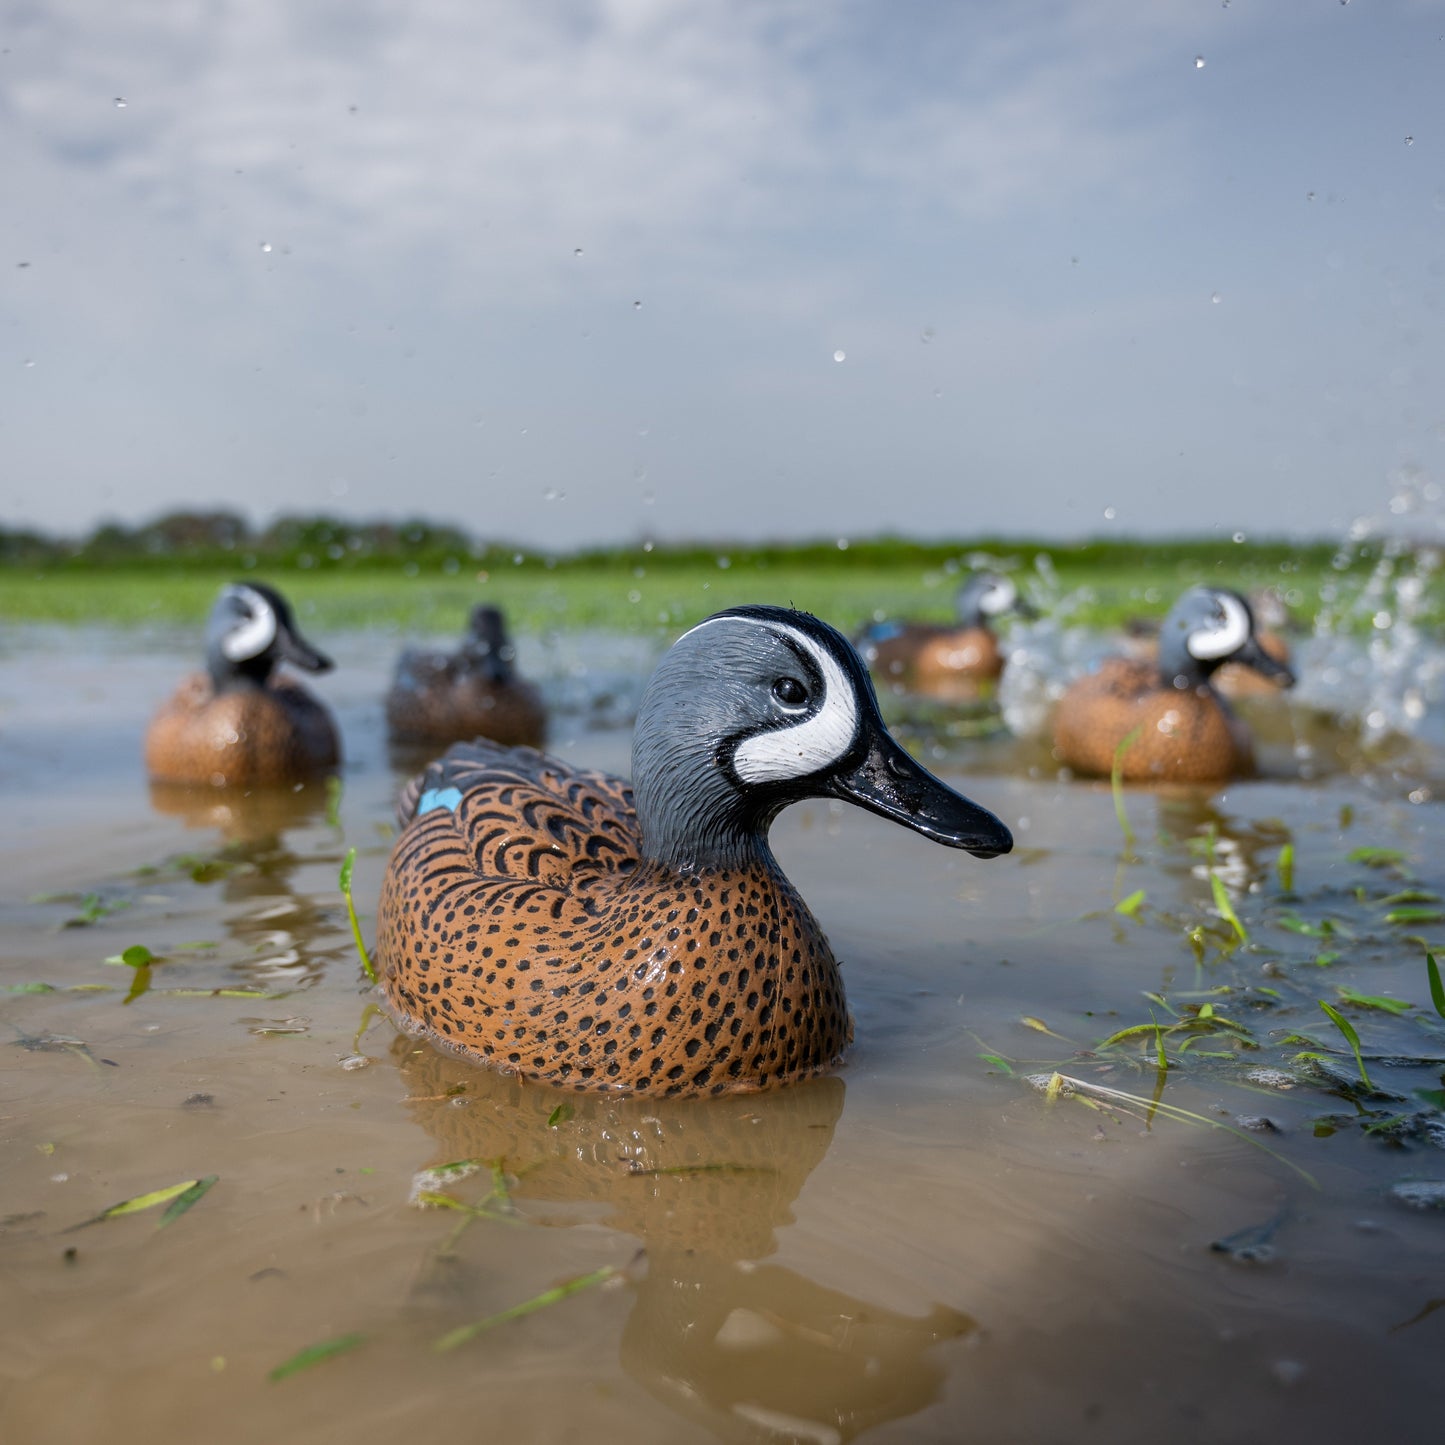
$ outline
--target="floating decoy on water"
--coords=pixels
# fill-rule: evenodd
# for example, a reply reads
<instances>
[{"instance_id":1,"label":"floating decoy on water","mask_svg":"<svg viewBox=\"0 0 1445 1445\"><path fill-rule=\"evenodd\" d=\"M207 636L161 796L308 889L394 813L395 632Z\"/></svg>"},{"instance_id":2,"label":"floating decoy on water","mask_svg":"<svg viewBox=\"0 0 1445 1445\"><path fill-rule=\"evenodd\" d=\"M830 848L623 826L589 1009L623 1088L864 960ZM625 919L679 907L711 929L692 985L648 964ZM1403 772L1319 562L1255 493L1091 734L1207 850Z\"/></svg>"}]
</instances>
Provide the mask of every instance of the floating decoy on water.
<instances>
[{"instance_id":1,"label":"floating decoy on water","mask_svg":"<svg viewBox=\"0 0 1445 1445\"><path fill-rule=\"evenodd\" d=\"M403 829L386 869L376 920L383 987L407 1027L500 1069L572 1088L677 1095L759 1089L816 1074L838 1061L852 1035L839 970L823 932L772 856L766 833L786 805L809 796L849 800L943 844L991 858L1012 848L1002 822L928 773L888 735L859 655L837 631L810 615L775 606L745 606L719 613L683 635L662 659L644 695L635 728L632 784L531 751L481 743L456 745L409 785L402 798Z\"/></svg>"},{"instance_id":2,"label":"floating decoy on water","mask_svg":"<svg viewBox=\"0 0 1445 1445\"><path fill-rule=\"evenodd\" d=\"M1059 761L1079 773L1108 776L1123 743L1120 765L1122 778L1133 781L1215 782L1253 770L1253 747L1248 733L1213 686L1211 677L1225 662L1234 662L1292 684L1292 672L1259 647L1250 606L1240 594L1221 588L1195 587L1184 593L1162 623L1156 661L1113 658L1073 684L1059 701L1054 722L1054 752Z\"/></svg>"},{"instance_id":3,"label":"floating decoy on water","mask_svg":"<svg viewBox=\"0 0 1445 1445\"><path fill-rule=\"evenodd\" d=\"M971 701L986 693L1000 678L1005 661L990 623L1012 611L1028 618L1037 615L1010 578L988 570L971 575L959 587L955 597L956 621L948 624L890 621L871 624L859 637L859 650L879 681L946 700Z\"/></svg>"},{"instance_id":4,"label":"floating decoy on water","mask_svg":"<svg viewBox=\"0 0 1445 1445\"><path fill-rule=\"evenodd\" d=\"M539 691L515 672L515 650L509 638L502 612L494 606L478 605L471 613L468 635L455 653L440 653L409 649L400 656L386 701L388 729L393 740L404 743L441 743L483 737L508 745L540 746L545 736L546 713Z\"/></svg>"},{"instance_id":5,"label":"floating decoy on water","mask_svg":"<svg viewBox=\"0 0 1445 1445\"><path fill-rule=\"evenodd\" d=\"M275 670L283 660L314 674L330 670L333 662L301 637L289 605L277 591L257 581L226 586L211 611L206 630L206 672L189 675L153 719L145 738L145 760L151 779L162 782L240 787L296 782L332 771L339 762L339 743L328 710L299 682Z\"/></svg>"},{"instance_id":6,"label":"floating decoy on water","mask_svg":"<svg viewBox=\"0 0 1445 1445\"><path fill-rule=\"evenodd\" d=\"M1288 607L1275 587L1266 587L1250 593L1249 600L1256 625L1256 637L1262 651L1288 669L1292 663L1291 647L1285 633L1291 621ZM1227 662L1213 678L1214 687L1228 698L1235 698L1277 695L1285 683L1279 674L1266 675L1246 666Z\"/></svg>"}]
</instances>

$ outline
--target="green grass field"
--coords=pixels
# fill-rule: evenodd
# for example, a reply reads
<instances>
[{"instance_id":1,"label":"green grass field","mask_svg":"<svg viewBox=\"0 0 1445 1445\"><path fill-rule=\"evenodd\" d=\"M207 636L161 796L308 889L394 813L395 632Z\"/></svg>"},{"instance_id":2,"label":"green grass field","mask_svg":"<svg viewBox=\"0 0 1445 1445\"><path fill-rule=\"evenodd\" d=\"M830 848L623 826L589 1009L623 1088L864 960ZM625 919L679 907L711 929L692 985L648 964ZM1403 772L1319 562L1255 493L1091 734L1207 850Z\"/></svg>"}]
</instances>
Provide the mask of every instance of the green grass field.
<instances>
[{"instance_id":1,"label":"green grass field","mask_svg":"<svg viewBox=\"0 0 1445 1445\"><path fill-rule=\"evenodd\" d=\"M187 624L204 617L220 585L240 575L261 576L288 594L309 626L317 630L380 627L419 632L457 631L471 604L490 600L503 607L521 633L578 627L631 631L674 631L724 607L749 602L792 603L849 630L873 615L947 619L960 571L983 560L976 547L879 542L836 552L819 546L617 553L520 561L442 559L324 568L263 559L250 569L212 559L121 567L76 562L42 569L10 565L0 568L0 617L11 623ZM1115 543L1069 548L1026 542L992 545L985 555L1016 577L1041 608L1093 626L1112 626L1132 617L1160 617L1183 588L1201 580L1251 590L1273 584L1286 594L1296 618L1307 624L1324 602L1347 625L1366 627L1376 609L1366 592L1382 563L1366 548L1343 560L1329 547L1190 542ZM1431 575L1420 615L1437 623L1445 612L1439 578ZM1409 555L1395 565L1403 571L1425 565Z\"/></svg>"}]
</instances>

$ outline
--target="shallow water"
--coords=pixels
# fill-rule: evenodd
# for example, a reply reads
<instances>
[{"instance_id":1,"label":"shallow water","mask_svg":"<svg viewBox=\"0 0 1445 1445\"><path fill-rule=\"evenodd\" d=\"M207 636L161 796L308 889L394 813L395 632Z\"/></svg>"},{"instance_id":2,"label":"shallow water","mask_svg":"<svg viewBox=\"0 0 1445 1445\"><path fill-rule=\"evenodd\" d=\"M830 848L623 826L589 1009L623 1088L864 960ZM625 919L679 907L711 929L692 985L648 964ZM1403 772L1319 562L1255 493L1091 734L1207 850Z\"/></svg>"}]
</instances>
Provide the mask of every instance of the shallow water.
<instances>
[{"instance_id":1,"label":"shallow water","mask_svg":"<svg viewBox=\"0 0 1445 1445\"><path fill-rule=\"evenodd\" d=\"M147 715L189 663L189 638L38 630L12 637L0 659L0 784L6 828L0 1011L0 1415L5 1440L60 1440L383 1441L404 1431L467 1439L680 1441L1257 1440L1288 1431L1325 1441L1436 1427L1445 1398L1445 1211L1411 1208L1392 1188L1445 1177L1445 1022L1432 1011L1420 943L1445 940L1439 921L1388 921L1400 893L1440 891L1437 749L1427 740L1366 752L1331 723L1262 714L1264 777L1214 792L1128 793L1132 862L1106 786L1058 779L1041 748L916 718L909 734L948 778L1016 828L1016 853L983 863L836 804L795 806L774 827L775 848L843 959L858 1041L839 1075L775 1094L696 1104L589 1100L498 1079L404 1038L371 1007L336 884L341 857L356 846L355 896L367 932L391 832L392 767L379 702L395 639L325 638L339 669L317 685L340 720L348 757L339 809L323 789L222 805L149 792L138 746ZM522 653L568 708L554 728L554 750L585 764L626 770L625 710L651 654L624 639ZM214 1173L216 1186L161 1230L161 1207L68 1231L121 1200ZM441 1353L438 1338L603 1269L610 1277ZM1053 1069L1164 1103L1093 1108L1026 1082ZM1152 1037L1101 1052L1101 1039L1175 1011L1197 1023L1170 1036L1162 1081ZM1361 1095L1352 1052L1318 1005L1337 1003L1358 1028L1376 1095ZM353 1348L276 1383L267 1374L307 1346L350 1335ZM161 956L146 992L126 1003L133 971L104 961L137 943ZM1216 909L1209 875L1219 876L1251 939L1238 947ZM1402 1015L1344 1001L1340 987L1413 1004ZM1290 1033L1308 1035L1333 1072L1311 1073ZM1263 1064L1289 1071L1285 1090L1247 1077ZM457 1160L497 1161L470 1172L425 1173ZM1227 1129L1165 1117L1184 1108ZM1293 844L1293 892L1278 867ZM1232 1028L1196 1019L1210 1003ZM1142 888L1134 917L1113 906Z\"/></svg>"}]
</instances>

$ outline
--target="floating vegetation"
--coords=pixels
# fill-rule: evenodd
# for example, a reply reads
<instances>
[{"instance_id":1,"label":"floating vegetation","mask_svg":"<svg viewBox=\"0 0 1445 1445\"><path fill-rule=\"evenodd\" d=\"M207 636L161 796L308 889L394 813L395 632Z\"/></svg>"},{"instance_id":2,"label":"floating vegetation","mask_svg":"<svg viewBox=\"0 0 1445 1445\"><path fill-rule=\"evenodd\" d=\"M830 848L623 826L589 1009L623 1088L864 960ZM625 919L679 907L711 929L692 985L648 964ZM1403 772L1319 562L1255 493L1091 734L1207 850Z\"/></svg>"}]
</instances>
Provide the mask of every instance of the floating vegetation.
<instances>
[{"instance_id":1,"label":"floating vegetation","mask_svg":"<svg viewBox=\"0 0 1445 1445\"><path fill-rule=\"evenodd\" d=\"M121 897L106 898L97 892L89 892L80 897L79 911L61 922L61 927L67 929L91 926L100 922L117 912L124 911L132 906L131 900ZM71 901L75 895L54 895L42 901Z\"/></svg>"},{"instance_id":2,"label":"floating vegetation","mask_svg":"<svg viewBox=\"0 0 1445 1445\"><path fill-rule=\"evenodd\" d=\"M368 1337L363 1333L353 1332L303 1348L289 1359L268 1372L268 1379L274 1383L337 1356L354 1350L366 1342Z\"/></svg>"},{"instance_id":3,"label":"floating vegetation","mask_svg":"<svg viewBox=\"0 0 1445 1445\"><path fill-rule=\"evenodd\" d=\"M1137 1119L1149 1127L1155 1114L1161 1114L1173 1121L1225 1132L1261 1150L1293 1171L1313 1188L1319 1188L1318 1183L1309 1172L1261 1142L1259 1138L1235 1126L1154 1098L1153 1099L1065 1074L1056 1071L1026 1076L1026 1082L1043 1093L1051 1103L1061 1099L1073 1099L1087 1107Z\"/></svg>"},{"instance_id":4,"label":"floating vegetation","mask_svg":"<svg viewBox=\"0 0 1445 1445\"><path fill-rule=\"evenodd\" d=\"M351 881L357 850L352 846L347 852L340 869L339 884L346 906L354 942L363 968L369 981L374 984L378 979L364 943L352 896Z\"/></svg>"},{"instance_id":5,"label":"floating vegetation","mask_svg":"<svg viewBox=\"0 0 1445 1445\"><path fill-rule=\"evenodd\" d=\"M1327 1002L1320 1000L1320 1007L1337 1027L1353 1051L1361 1081L1367 1090L1373 1090L1374 1087L1370 1080L1364 1063L1359 1036L1353 1025L1340 1012Z\"/></svg>"},{"instance_id":6,"label":"floating vegetation","mask_svg":"<svg viewBox=\"0 0 1445 1445\"><path fill-rule=\"evenodd\" d=\"M145 1211L165 1203L170 1204L156 1227L163 1228L188 1211L218 1182L219 1175L210 1175L202 1178L188 1180L127 1199L109 1207L96 1216L69 1227L61 1233L71 1233L111 1219Z\"/></svg>"},{"instance_id":7,"label":"floating vegetation","mask_svg":"<svg viewBox=\"0 0 1445 1445\"><path fill-rule=\"evenodd\" d=\"M434 1342L433 1349L438 1352L446 1352L465 1344L486 1331L554 1304L584 1290L600 1285L625 1273L620 1267L609 1265L561 1283L524 1302L450 1331Z\"/></svg>"},{"instance_id":8,"label":"floating vegetation","mask_svg":"<svg viewBox=\"0 0 1445 1445\"><path fill-rule=\"evenodd\" d=\"M1146 890L1138 889L1116 904L1114 910L1118 914L1132 918L1137 916L1146 899Z\"/></svg>"}]
</instances>

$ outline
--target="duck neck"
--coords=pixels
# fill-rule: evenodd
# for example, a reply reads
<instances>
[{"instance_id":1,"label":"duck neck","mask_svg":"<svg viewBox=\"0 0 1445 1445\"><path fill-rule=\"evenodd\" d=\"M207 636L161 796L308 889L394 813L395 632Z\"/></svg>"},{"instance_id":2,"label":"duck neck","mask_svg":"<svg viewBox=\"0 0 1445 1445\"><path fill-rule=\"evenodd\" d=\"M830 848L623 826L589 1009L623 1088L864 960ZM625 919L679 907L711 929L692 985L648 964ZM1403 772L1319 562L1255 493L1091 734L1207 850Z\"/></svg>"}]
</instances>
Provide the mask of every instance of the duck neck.
<instances>
[{"instance_id":1,"label":"duck neck","mask_svg":"<svg viewBox=\"0 0 1445 1445\"><path fill-rule=\"evenodd\" d=\"M703 796L685 798L670 796L663 800L653 798L645 785L633 785L643 858L688 876L715 870L750 869L775 870L777 866L766 835L776 809L762 817L738 811L735 800Z\"/></svg>"}]
</instances>

